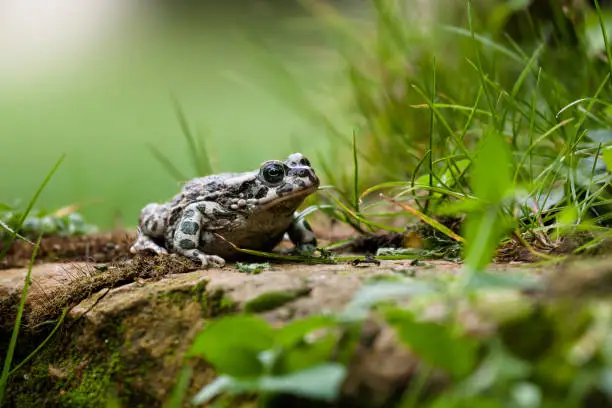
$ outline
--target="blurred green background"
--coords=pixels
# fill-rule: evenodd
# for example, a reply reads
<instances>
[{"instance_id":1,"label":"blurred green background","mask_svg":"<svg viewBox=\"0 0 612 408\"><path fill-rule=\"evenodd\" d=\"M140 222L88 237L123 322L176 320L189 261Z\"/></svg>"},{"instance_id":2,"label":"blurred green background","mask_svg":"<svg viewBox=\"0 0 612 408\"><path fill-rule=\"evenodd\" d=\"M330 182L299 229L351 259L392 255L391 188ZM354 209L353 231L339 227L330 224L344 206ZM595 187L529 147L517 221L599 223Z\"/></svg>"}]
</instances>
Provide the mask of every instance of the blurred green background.
<instances>
[{"instance_id":1,"label":"blurred green background","mask_svg":"<svg viewBox=\"0 0 612 408\"><path fill-rule=\"evenodd\" d=\"M80 211L89 222L108 228L118 225L135 226L141 206L152 201L165 200L178 191L179 185L151 154L147 144L157 146L186 176L195 176L188 151L172 104L172 94L180 101L192 127L204 132L215 171L240 171L253 169L265 160L284 157L297 149L310 156L327 145L325 134L296 111L287 106L274 90L279 88L274 75L261 64L266 53L284 64L306 89L330 85L336 64L312 18L295 3L229 2L222 6L214 2L172 2L124 7L117 1L113 12L107 7L97 15L81 17L82 26L72 26L56 15L47 17L49 26L17 24L12 43L0 43L4 63L0 71L0 166L0 201L11 205L30 198L47 172L62 153L66 153L66 159L37 203L37 207L49 210L72 204L84 205ZM63 29L67 38L83 36L83 42L54 40ZM266 43L266 49L259 48L259 42Z\"/></svg>"}]
</instances>

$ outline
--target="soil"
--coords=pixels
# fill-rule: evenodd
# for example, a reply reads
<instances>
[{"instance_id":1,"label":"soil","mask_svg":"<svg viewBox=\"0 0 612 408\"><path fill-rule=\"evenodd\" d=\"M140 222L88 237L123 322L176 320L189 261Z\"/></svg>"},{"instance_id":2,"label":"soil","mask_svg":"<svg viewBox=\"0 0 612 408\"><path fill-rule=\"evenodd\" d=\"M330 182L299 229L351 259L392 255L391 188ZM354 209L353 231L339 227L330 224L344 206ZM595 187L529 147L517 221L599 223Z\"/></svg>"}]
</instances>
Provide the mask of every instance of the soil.
<instances>
[{"instance_id":1,"label":"soil","mask_svg":"<svg viewBox=\"0 0 612 408\"><path fill-rule=\"evenodd\" d=\"M55 262L60 261L109 262L130 258L129 248L136 235L133 231L114 231L104 233L81 236L69 236L65 237L51 236L43 238L37 254L36 263ZM3 269L27 266L30 261L33 247L29 242L17 240L10 248L5 258L0 261L0 270Z\"/></svg>"}]
</instances>

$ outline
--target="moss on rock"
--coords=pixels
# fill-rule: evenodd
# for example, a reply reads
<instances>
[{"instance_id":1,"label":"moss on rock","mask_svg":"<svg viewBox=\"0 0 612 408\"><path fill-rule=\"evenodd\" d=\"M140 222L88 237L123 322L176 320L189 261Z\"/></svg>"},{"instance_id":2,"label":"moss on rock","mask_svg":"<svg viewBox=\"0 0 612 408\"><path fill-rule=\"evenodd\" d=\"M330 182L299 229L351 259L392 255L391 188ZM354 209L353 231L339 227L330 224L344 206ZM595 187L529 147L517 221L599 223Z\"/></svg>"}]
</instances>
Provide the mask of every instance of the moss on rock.
<instances>
[{"instance_id":1,"label":"moss on rock","mask_svg":"<svg viewBox=\"0 0 612 408\"><path fill-rule=\"evenodd\" d=\"M8 406L25 407L35 406L80 407L99 407L105 405L110 392L122 406L137 407L160 407L168 396L184 363L195 365L198 375L192 378L190 392L194 392L213 379L214 374L211 368L201 361L185 361L184 355L198 331L205 325L205 318L234 310L236 306L219 291L210 294L206 292L207 280L197 274L190 276L184 275L172 280L151 282L146 286L136 283L112 290L94 309L91 305L96 303L96 297L86 300L73 311L58 334L32 362L13 376L9 385Z\"/></svg>"},{"instance_id":2,"label":"moss on rock","mask_svg":"<svg viewBox=\"0 0 612 408\"><path fill-rule=\"evenodd\" d=\"M245 303L244 306L244 311L250 313L259 313L275 309L284 305L300 297L308 295L312 289L310 288L306 287L291 291L272 291L264 293Z\"/></svg>"}]
</instances>

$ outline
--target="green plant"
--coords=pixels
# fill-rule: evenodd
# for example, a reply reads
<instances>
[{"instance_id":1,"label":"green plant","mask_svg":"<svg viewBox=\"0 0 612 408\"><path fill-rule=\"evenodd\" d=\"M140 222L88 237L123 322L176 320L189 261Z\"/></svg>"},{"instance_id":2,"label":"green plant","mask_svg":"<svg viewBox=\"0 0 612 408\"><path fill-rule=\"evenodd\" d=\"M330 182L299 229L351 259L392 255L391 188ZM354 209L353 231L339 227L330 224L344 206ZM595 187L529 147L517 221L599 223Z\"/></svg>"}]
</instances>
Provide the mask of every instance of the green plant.
<instances>
[{"instance_id":1,"label":"green plant","mask_svg":"<svg viewBox=\"0 0 612 408\"><path fill-rule=\"evenodd\" d=\"M192 131L179 100L175 97L173 100L175 111L183 135L185 139L189 154L196 177L200 177L214 173L211 163L209 153L204 138L201 133L195 134ZM173 164L173 161L153 145L149 144L148 147L152 154L167 171L170 175L178 181L185 181L189 179Z\"/></svg>"},{"instance_id":2,"label":"green plant","mask_svg":"<svg viewBox=\"0 0 612 408\"><path fill-rule=\"evenodd\" d=\"M392 0L373 0L373 18L364 21L342 17L329 6L318 2L308 2L310 9L328 25L344 67L344 84L332 89L335 98L345 102L347 117L355 124L350 136L339 124L338 120L315 107L306 91L283 92L281 96L306 116L323 125L330 138L331 150L318 156L323 177L334 187L324 187L320 202L312 207L354 227L360 234L377 231L404 232L405 219L415 218L460 244L467 242L466 254L473 269L482 269L500 244L526 246L533 255L544 258L568 236L587 232L588 239L572 249L582 251L610 237L611 172L603 164L612 139L611 91L608 34L609 15L600 9L552 2L511 2L445 1L424 5L423 13L435 16L430 22L415 21L414 15L422 15ZM301 87L282 64L270 57L264 60L286 87ZM440 221L443 215L462 218L471 213L462 237ZM477 232L499 221L488 240Z\"/></svg>"},{"instance_id":3,"label":"green plant","mask_svg":"<svg viewBox=\"0 0 612 408\"><path fill-rule=\"evenodd\" d=\"M0 242L5 242L10 239L20 223L21 223L20 232L16 237L27 241L33 239L40 234L44 236L66 236L83 235L91 233L97 230L96 226L86 223L82 216L72 206L60 209L52 212L41 210L30 210L28 215L24 218L24 213L15 208L5 205L0 210L0 225L3 230L0 230Z\"/></svg>"},{"instance_id":4,"label":"green plant","mask_svg":"<svg viewBox=\"0 0 612 408\"><path fill-rule=\"evenodd\" d=\"M6 220L1 220L0 225L0 231L4 232L8 232L8 236L3 244L2 250L0 252L0 260L2 260L6 255L16 238L21 237L20 232L28 216L32 210L39 196L42 192L65 157L63 154L55 164L36 191L34 195L30 200L25 210L10 217L11 220L15 216L16 220L12 224L14 225L7 225ZM10 210L12 208L4 203L0 207L0 211Z\"/></svg>"},{"instance_id":5,"label":"green plant","mask_svg":"<svg viewBox=\"0 0 612 408\"><path fill-rule=\"evenodd\" d=\"M40 232L37 241L34 245L32 254L24 284L11 337L7 351L4 359L2 372L0 376L0 404L3 402L9 376L12 373L11 368L13 356L16 346L27 295L31 282L30 278L32 268L40 243L42 236L42 232ZM63 160L65 156L61 156L46 176L30 201L26 209L22 214L14 229L7 229L11 233L0 254L0 260L2 260L6 254L16 238L20 236L19 233L29 213L33 207L40 194L48 183ZM39 349L35 349L24 361L27 361ZM52 335L63 320L63 315L58 324L52 333Z\"/></svg>"},{"instance_id":6,"label":"green plant","mask_svg":"<svg viewBox=\"0 0 612 408\"><path fill-rule=\"evenodd\" d=\"M280 329L274 329L261 319L250 315L237 315L217 319L199 333L192 346L189 355L193 357L203 357L221 374L217 379L199 391L193 399L193 404L203 404L222 394L237 396L245 394L258 394L263 404L272 394L288 394L320 400L333 401L337 398L340 386L346 374L346 370L343 364L328 362L338 337L338 331L333 329L334 319L321 316L314 316L288 325ZM308 334L318 330L327 330L315 341L303 341Z\"/></svg>"}]
</instances>

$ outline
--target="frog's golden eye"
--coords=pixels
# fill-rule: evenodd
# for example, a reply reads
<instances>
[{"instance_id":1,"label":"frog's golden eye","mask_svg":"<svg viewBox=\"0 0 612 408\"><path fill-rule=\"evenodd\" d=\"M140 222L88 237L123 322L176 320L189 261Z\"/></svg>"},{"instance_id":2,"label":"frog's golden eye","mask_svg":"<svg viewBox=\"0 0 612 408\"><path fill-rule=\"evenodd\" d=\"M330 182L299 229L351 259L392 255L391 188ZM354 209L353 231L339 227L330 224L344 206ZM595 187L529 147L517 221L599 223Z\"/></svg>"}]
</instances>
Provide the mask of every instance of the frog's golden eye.
<instances>
[{"instance_id":1,"label":"frog's golden eye","mask_svg":"<svg viewBox=\"0 0 612 408\"><path fill-rule=\"evenodd\" d=\"M263 177L265 181L271 184L278 184L284 179L285 175L285 170L284 166L280 163L276 162L265 164L262 168L261 172Z\"/></svg>"}]
</instances>

